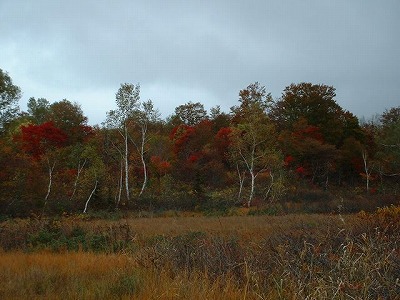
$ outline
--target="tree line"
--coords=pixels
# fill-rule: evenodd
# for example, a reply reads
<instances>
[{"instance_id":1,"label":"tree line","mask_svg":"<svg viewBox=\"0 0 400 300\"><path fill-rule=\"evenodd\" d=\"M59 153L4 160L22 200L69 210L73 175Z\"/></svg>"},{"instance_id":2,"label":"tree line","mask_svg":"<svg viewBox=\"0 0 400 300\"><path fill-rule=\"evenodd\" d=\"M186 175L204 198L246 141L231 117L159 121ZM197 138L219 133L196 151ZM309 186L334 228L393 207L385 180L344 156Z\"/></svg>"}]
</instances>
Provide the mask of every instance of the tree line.
<instances>
[{"instance_id":1,"label":"tree line","mask_svg":"<svg viewBox=\"0 0 400 300\"><path fill-rule=\"evenodd\" d=\"M356 116L340 107L336 101L335 88L324 84L300 83L287 86L279 99L274 100L265 87L256 82L239 91L238 102L229 112L223 112L218 105L207 111L200 102L189 102L176 107L173 115L163 120L151 100L143 101L140 97L140 85L122 83L115 96L116 109L108 111L102 124L90 127L79 104L64 100L52 103L44 98L29 98L26 111L20 112L18 105L22 90L13 83L9 75L0 69L0 209L2 215L23 216L31 214L57 214L65 212L86 212L90 210L141 209L199 209L215 206L227 207L237 205L247 206L277 203L291 199L302 199L305 191L323 191L329 193L348 190L363 195L397 195L399 191L400 159L400 107L390 108L371 121L361 123Z\"/></svg>"}]
</instances>

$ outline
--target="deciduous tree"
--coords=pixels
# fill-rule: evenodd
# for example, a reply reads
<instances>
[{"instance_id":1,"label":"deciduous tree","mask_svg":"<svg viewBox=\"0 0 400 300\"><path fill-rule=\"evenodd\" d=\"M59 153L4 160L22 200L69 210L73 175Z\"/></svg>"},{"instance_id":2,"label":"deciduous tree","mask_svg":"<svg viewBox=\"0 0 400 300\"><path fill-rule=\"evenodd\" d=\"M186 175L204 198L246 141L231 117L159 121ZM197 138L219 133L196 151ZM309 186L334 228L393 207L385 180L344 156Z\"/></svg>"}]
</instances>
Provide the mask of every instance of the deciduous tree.
<instances>
[{"instance_id":1,"label":"deciduous tree","mask_svg":"<svg viewBox=\"0 0 400 300\"><path fill-rule=\"evenodd\" d=\"M302 83L298 84L292 84L285 89L281 98L274 105L270 115L280 130L292 130L294 125L302 118L306 120L309 125L318 127L326 142L339 147L347 137L353 136L359 139L361 131L356 117L350 113L343 110L335 100L336 94L334 87L321 84Z\"/></svg>"},{"instance_id":2,"label":"deciduous tree","mask_svg":"<svg viewBox=\"0 0 400 300\"><path fill-rule=\"evenodd\" d=\"M16 116L19 109L18 102L21 96L21 91L19 87L13 84L11 77L7 73L0 69L0 132L4 130L4 126L9 122Z\"/></svg>"},{"instance_id":3,"label":"deciduous tree","mask_svg":"<svg viewBox=\"0 0 400 300\"><path fill-rule=\"evenodd\" d=\"M270 187L273 183L273 175L274 169L279 167L282 163L279 152L276 146L277 137L274 125L266 113L266 111L271 100L270 94L266 93L265 88L256 83L239 92L241 106L232 109L234 115L233 119L234 123L232 130L231 138L232 142L231 147L232 158L233 162L238 163L238 174L242 177L244 176L240 169L244 168L250 177L250 189L247 202L247 206L251 206L256 190L256 180L259 175L263 173L267 173L271 180ZM243 182L240 180L242 186Z\"/></svg>"},{"instance_id":4,"label":"deciduous tree","mask_svg":"<svg viewBox=\"0 0 400 300\"><path fill-rule=\"evenodd\" d=\"M310 125L305 118L300 118L293 126L292 132L288 130L283 130L280 134L279 138L280 146L286 157L291 157L290 168L295 170L302 177L308 177L314 185L316 183L323 184L327 189L329 180L329 176L333 171L338 154L335 146L325 142L325 140L320 130L317 126Z\"/></svg>"},{"instance_id":5,"label":"deciduous tree","mask_svg":"<svg viewBox=\"0 0 400 300\"><path fill-rule=\"evenodd\" d=\"M159 112L155 109L151 99L142 103L134 113L131 118L132 123L134 131L137 127L139 134L132 134L131 139L137 150L138 151L143 169L143 174L144 176L142 186L139 195L140 197L144 191L147 184L148 178L148 174L146 157L148 143L150 139L150 135L148 134L149 128L152 124L159 122Z\"/></svg>"},{"instance_id":6,"label":"deciduous tree","mask_svg":"<svg viewBox=\"0 0 400 300\"><path fill-rule=\"evenodd\" d=\"M62 148L65 144L67 140L67 135L60 129L54 126L53 122L47 122L40 125L33 125L21 126L21 135L19 138L22 144L22 149L36 160L46 162L48 173L48 186L46 195L44 199L43 212L45 210L49 196L50 195L53 181L53 174L57 160L60 160L58 149Z\"/></svg>"},{"instance_id":7,"label":"deciduous tree","mask_svg":"<svg viewBox=\"0 0 400 300\"><path fill-rule=\"evenodd\" d=\"M48 100L44 98L40 98L36 99L32 96L27 103L28 110L28 114L30 119L33 123L38 125L44 123L48 121L50 121L50 104Z\"/></svg>"},{"instance_id":8,"label":"deciduous tree","mask_svg":"<svg viewBox=\"0 0 400 300\"><path fill-rule=\"evenodd\" d=\"M180 121L182 123L189 126L193 126L198 124L202 121L206 120L208 118L207 113L207 112L204 108L203 104L199 102L194 103L192 102L188 102L188 103L181 105L176 108L175 109L175 117L177 117Z\"/></svg>"},{"instance_id":9,"label":"deciduous tree","mask_svg":"<svg viewBox=\"0 0 400 300\"><path fill-rule=\"evenodd\" d=\"M110 129L116 129L123 140L123 149L118 150L121 154L122 158L124 162L125 180L125 189L127 201L130 201L130 188L129 171L130 167L129 154L129 123L130 119L134 114L137 110L140 104L140 86L126 83L120 85L120 87L116 95L116 99L117 109L109 111L107 114L106 126Z\"/></svg>"}]
</instances>

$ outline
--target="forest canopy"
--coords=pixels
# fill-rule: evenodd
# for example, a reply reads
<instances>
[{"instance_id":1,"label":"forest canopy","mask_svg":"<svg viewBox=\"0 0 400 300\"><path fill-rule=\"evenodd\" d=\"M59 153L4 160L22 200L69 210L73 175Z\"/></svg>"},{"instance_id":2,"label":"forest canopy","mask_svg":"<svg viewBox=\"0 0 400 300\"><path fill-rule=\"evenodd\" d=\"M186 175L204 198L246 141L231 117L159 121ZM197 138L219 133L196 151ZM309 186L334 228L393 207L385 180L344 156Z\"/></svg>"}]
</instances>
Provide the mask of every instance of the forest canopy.
<instances>
[{"instance_id":1,"label":"forest canopy","mask_svg":"<svg viewBox=\"0 0 400 300\"><path fill-rule=\"evenodd\" d=\"M21 90L6 72L0 69L0 207L1 215L22 216L33 214L53 214L83 212L95 210L141 209L152 210L168 209L191 210L225 209L236 206L260 206L287 209L290 203L300 202L308 209L331 211L337 209L337 199L352 199L348 210L364 209L361 198L375 206L378 196L390 202L398 202L400 167L400 107L389 108L374 121L360 122L356 116L340 107L336 100L336 89L332 86L306 82L289 84L284 90L281 97L274 100L266 87L257 82L250 84L238 92L238 103L225 113L217 105L208 112L200 102L188 102L176 107L173 115L163 120L151 100L143 101L140 96L140 84L123 83L116 92L115 109L107 112L103 125L89 126L86 117L79 104L65 99L55 102L42 98L30 98L25 112L18 109Z\"/></svg>"}]
</instances>

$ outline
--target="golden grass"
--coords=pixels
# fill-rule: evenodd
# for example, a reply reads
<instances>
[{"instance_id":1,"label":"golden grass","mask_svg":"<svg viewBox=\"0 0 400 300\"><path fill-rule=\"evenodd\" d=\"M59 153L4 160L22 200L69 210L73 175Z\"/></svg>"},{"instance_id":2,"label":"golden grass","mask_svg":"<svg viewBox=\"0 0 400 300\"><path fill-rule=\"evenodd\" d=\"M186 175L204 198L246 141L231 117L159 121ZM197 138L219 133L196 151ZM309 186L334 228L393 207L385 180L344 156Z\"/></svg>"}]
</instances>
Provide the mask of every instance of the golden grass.
<instances>
[{"instance_id":1,"label":"golden grass","mask_svg":"<svg viewBox=\"0 0 400 300\"><path fill-rule=\"evenodd\" d=\"M245 241L251 240L255 241L275 234L319 228L323 230L329 227L343 227L343 220L348 224L353 222L353 216L345 216L344 219L336 215L308 214L294 214L279 216L236 216L212 217L198 216L143 218L123 218L118 220L96 219L88 219L84 216L63 217L55 219L13 219L0 223L0 248L7 249L25 249L29 247L27 237L33 235L42 230L49 230L60 229L64 232L70 232L77 228L81 228L86 232L101 234L106 232L110 235L116 235L116 238L141 242L156 236L172 237L195 232L200 232L216 236L233 237Z\"/></svg>"},{"instance_id":2,"label":"golden grass","mask_svg":"<svg viewBox=\"0 0 400 300\"><path fill-rule=\"evenodd\" d=\"M89 220L78 216L53 220L10 220L0 224L0 236L4 251L0 253L0 299L328 299L395 299L400 293L400 253L399 248L400 208L392 207L373 214L348 215L344 217L328 215L246 216L214 217L128 218L115 221L105 220ZM74 235L69 235L74 228L82 228L89 243L103 234L107 247L101 249L102 253L82 252L70 252L63 248L57 248L61 253L50 252L51 246L38 248L23 240L41 231L46 233L61 232L50 245L56 244L64 238L72 239ZM123 246L116 251L111 246L121 241ZM95 247L88 251L97 251Z\"/></svg>"},{"instance_id":3,"label":"golden grass","mask_svg":"<svg viewBox=\"0 0 400 300\"><path fill-rule=\"evenodd\" d=\"M157 235L174 236L181 235L190 232L202 232L222 236L235 236L239 238L251 237L253 239L266 236L275 232L283 232L297 228L305 228L323 226L327 224L337 224L337 226L342 226L342 219L335 215L311 214L307 215L303 214L291 214L293 215L273 216L226 216L222 217L188 216L161 217L153 218L126 218L115 221L102 219L86 220L79 217L60 219L60 226L65 227L70 227L79 226L87 230L95 228L108 228L111 226L129 226L133 234L142 237L149 237ZM352 217L346 216L344 218L346 222L351 222Z\"/></svg>"},{"instance_id":4,"label":"golden grass","mask_svg":"<svg viewBox=\"0 0 400 300\"><path fill-rule=\"evenodd\" d=\"M37 298L50 299L92 299L106 297L110 294L108 291L112 284L118 281L120 276L126 273L131 266L128 259L122 256L117 256L95 255L88 253L66 253L62 254L42 253L27 254L21 253L2 253L0 263L0 277L2 284L0 292L0 298L5 299L33 299Z\"/></svg>"},{"instance_id":5,"label":"golden grass","mask_svg":"<svg viewBox=\"0 0 400 300\"><path fill-rule=\"evenodd\" d=\"M206 274L195 272L188 274L184 272L175 276L163 271L159 272L149 269L145 269L135 266L132 259L124 255L102 255L82 252L57 254L53 253L28 253L0 253L0 299L7 299L242 299L243 291L235 285L235 281L228 279L209 279Z\"/></svg>"}]
</instances>

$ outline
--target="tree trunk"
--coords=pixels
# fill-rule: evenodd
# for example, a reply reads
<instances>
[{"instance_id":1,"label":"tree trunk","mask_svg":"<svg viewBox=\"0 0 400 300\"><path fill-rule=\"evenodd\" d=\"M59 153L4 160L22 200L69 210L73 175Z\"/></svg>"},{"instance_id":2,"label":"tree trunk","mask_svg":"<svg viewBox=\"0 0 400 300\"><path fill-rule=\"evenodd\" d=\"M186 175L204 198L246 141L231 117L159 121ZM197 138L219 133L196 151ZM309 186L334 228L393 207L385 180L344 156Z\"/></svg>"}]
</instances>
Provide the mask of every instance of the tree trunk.
<instances>
[{"instance_id":1,"label":"tree trunk","mask_svg":"<svg viewBox=\"0 0 400 300\"><path fill-rule=\"evenodd\" d=\"M140 197L144 191L145 188L147 183L147 170L146 163L144 157L144 152L145 140L146 130L144 127L142 130L142 137L140 154L143 167L144 177L144 178L141 190L139 196Z\"/></svg>"},{"instance_id":2,"label":"tree trunk","mask_svg":"<svg viewBox=\"0 0 400 300\"><path fill-rule=\"evenodd\" d=\"M125 184L127 200L128 202L130 201L129 184L129 159L128 140L128 134L126 124L125 126L125 136L124 134L125 142L125 156L124 154L125 162Z\"/></svg>"},{"instance_id":3,"label":"tree trunk","mask_svg":"<svg viewBox=\"0 0 400 300\"><path fill-rule=\"evenodd\" d=\"M121 158L120 167L120 176L119 180L117 196L116 205L116 209L118 209L120 201L121 201L122 190L123 184L123 162Z\"/></svg>"},{"instance_id":4,"label":"tree trunk","mask_svg":"<svg viewBox=\"0 0 400 300\"><path fill-rule=\"evenodd\" d=\"M268 197L271 191L274 184L274 177L272 173L272 171L270 171L269 174L271 178L271 182L268 188L266 193L265 194L264 199L265 201ZM274 200L272 199L270 202L271 202Z\"/></svg>"},{"instance_id":5,"label":"tree trunk","mask_svg":"<svg viewBox=\"0 0 400 300\"><path fill-rule=\"evenodd\" d=\"M84 213L88 212L87 211L87 209L89 202L91 199L97 188L98 182L97 178L95 184L95 185L90 195L85 204L85 206L83 212Z\"/></svg>"},{"instance_id":6,"label":"tree trunk","mask_svg":"<svg viewBox=\"0 0 400 300\"><path fill-rule=\"evenodd\" d=\"M73 198L76 192L78 182L80 175L80 174L82 171L87 161L87 159L85 159L81 167L80 162L79 160L78 166L76 179L75 179L73 192L69 200L72 201Z\"/></svg>"},{"instance_id":7,"label":"tree trunk","mask_svg":"<svg viewBox=\"0 0 400 300\"><path fill-rule=\"evenodd\" d=\"M241 198L244 182L245 178L245 174L244 171L242 176L240 172L239 166L240 165L236 164L239 180L239 185L238 200L239 204L241 202Z\"/></svg>"},{"instance_id":8,"label":"tree trunk","mask_svg":"<svg viewBox=\"0 0 400 300\"><path fill-rule=\"evenodd\" d=\"M364 164L364 169L366 177L366 192L369 193L369 184L371 170L370 172L367 162L367 152L366 150L362 150L362 156Z\"/></svg>"},{"instance_id":9,"label":"tree trunk","mask_svg":"<svg viewBox=\"0 0 400 300\"><path fill-rule=\"evenodd\" d=\"M51 161L47 160L49 176L49 181L47 193L44 200L44 204L42 214L44 214L45 209L47 205L48 199L51 191L52 183L52 176L55 165L55 161L52 166L50 166L50 162Z\"/></svg>"},{"instance_id":10,"label":"tree trunk","mask_svg":"<svg viewBox=\"0 0 400 300\"><path fill-rule=\"evenodd\" d=\"M248 167L251 178L251 188L249 198L247 205L249 208L250 206L254 196L255 185L255 181L256 175L254 171L254 164L255 156L256 144L254 140L252 147L252 150L250 160L250 164L246 163Z\"/></svg>"},{"instance_id":11,"label":"tree trunk","mask_svg":"<svg viewBox=\"0 0 400 300\"><path fill-rule=\"evenodd\" d=\"M247 204L248 207L252 206L251 205L252 199L253 201L255 186L255 177L256 177L252 169L250 173L251 177L251 188L249 198Z\"/></svg>"}]
</instances>

